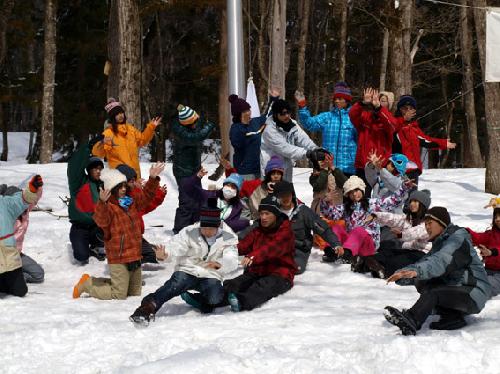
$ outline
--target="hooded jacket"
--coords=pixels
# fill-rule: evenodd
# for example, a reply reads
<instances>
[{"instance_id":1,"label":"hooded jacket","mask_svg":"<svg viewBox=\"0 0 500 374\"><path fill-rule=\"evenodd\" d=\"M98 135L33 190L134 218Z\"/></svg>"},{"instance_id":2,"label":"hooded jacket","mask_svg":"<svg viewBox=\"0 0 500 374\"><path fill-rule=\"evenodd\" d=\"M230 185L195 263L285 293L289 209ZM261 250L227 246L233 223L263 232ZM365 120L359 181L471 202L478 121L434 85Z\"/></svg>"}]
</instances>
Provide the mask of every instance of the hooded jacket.
<instances>
[{"instance_id":1,"label":"hooded jacket","mask_svg":"<svg viewBox=\"0 0 500 374\"><path fill-rule=\"evenodd\" d=\"M492 250L492 255L483 258L484 260L486 269L500 271L500 230L494 226L491 230L488 230L483 233L479 233L474 231L469 228L467 230L471 236L474 245L483 245Z\"/></svg>"}]
</instances>

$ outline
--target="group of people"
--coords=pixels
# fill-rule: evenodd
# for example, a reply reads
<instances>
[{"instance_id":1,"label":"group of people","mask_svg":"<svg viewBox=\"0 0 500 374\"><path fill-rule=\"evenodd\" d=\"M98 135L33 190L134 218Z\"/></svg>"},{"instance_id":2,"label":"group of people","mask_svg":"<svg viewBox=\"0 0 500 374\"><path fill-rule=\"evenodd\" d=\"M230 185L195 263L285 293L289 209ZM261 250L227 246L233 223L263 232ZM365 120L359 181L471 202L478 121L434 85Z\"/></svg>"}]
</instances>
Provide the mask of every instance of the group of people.
<instances>
[{"instance_id":1,"label":"group of people","mask_svg":"<svg viewBox=\"0 0 500 374\"><path fill-rule=\"evenodd\" d=\"M160 184L164 163L151 165L147 181L141 179L138 150L152 139L162 118L154 118L142 132L127 122L124 109L116 99L107 102L108 123L102 135L79 147L68 162L70 238L75 263L84 266L92 255L108 262L110 278L98 278L84 273L73 289L73 298L79 298L83 294L105 300L139 296L142 292L142 263L176 260L175 271L162 287L144 297L130 318L135 323L148 324L165 302L177 296L202 313L209 313L218 307L229 306L233 312L253 309L293 288L294 277L306 271L311 250L315 245L324 251L323 263L350 264L351 270L402 284L414 284L421 296L412 308L402 311L388 305L385 319L400 328L403 334L416 334L429 315L436 313L442 317L429 327L437 329L455 329L465 326L464 314L480 313L490 296L500 293L500 199L491 199L489 206L494 208L492 229L481 234L452 225L447 208L431 206L431 191L418 190L418 177L422 171L420 147L444 149L456 146L450 140L431 138L423 133L415 119L417 101L407 94L398 100L395 115L391 111L395 96L369 88L365 89L361 100L351 105L353 97L345 82L335 84L331 110L312 117L302 92L295 93L299 122L292 119L292 106L271 90L268 109L262 117L251 118L250 104L234 94L229 97L233 119L229 137L235 152L232 161L221 159L227 173L219 190L214 186L204 189L201 181L207 173L201 164L202 143L216 127L188 106L179 105L177 118L172 122L173 144L173 172L179 191L172 238L167 245L149 243L144 237L144 216L163 203L168 189ZM25 282L29 279L19 249L15 247L16 221L26 222L30 209L40 196L43 182L40 176L34 176L25 190L0 194L2 212L0 226L0 291L23 297L27 290ZM293 166L299 159L308 159L314 168L309 179L314 195L311 206L305 205L297 195L293 183ZM323 145L319 148L303 130L322 132ZM480 247L481 260L473 246ZM239 265L243 266L243 273L238 274Z\"/></svg>"}]
</instances>

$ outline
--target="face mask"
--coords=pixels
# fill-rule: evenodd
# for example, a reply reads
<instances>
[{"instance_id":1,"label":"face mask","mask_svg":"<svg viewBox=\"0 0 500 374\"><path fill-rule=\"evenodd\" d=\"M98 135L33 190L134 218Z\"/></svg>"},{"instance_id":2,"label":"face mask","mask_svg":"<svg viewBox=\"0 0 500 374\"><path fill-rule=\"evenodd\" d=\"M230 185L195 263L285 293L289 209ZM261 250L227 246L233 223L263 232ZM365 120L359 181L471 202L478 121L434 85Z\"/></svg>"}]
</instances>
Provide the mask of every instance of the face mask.
<instances>
[{"instance_id":1,"label":"face mask","mask_svg":"<svg viewBox=\"0 0 500 374\"><path fill-rule=\"evenodd\" d=\"M128 196L124 196L124 197L118 199L119 206L127 210L132 203L133 203L133 199L132 198Z\"/></svg>"},{"instance_id":2,"label":"face mask","mask_svg":"<svg viewBox=\"0 0 500 374\"><path fill-rule=\"evenodd\" d=\"M228 186L224 186L222 190L224 198L228 200L229 200L237 196L237 191Z\"/></svg>"}]
</instances>

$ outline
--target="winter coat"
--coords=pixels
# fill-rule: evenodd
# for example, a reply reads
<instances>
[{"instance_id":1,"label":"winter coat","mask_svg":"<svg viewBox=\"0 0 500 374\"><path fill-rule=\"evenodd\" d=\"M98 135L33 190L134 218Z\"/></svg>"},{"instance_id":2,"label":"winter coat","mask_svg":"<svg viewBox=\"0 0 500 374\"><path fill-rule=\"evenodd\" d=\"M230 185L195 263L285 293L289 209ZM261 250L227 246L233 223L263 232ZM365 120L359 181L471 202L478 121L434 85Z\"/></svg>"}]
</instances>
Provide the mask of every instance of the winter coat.
<instances>
[{"instance_id":1,"label":"winter coat","mask_svg":"<svg viewBox=\"0 0 500 374\"><path fill-rule=\"evenodd\" d=\"M196 223L182 229L178 234L174 236L167 246L168 260L175 256L176 260L175 271L181 271L199 278L214 278L223 281L224 276L232 272L238 268L238 253L237 249L238 239L237 237L227 224L223 223L217 235L217 239L213 245L209 246L206 240L200 233L200 224ZM210 269L205 266L209 261L221 263L222 267L218 269Z\"/></svg>"},{"instance_id":2,"label":"winter coat","mask_svg":"<svg viewBox=\"0 0 500 374\"><path fill-rule=\"evenodd\" d=\"M260 215L258 210L260 203L263 199L269 195L268 191L266 186L262 184L262 181L261 184L258 188L256 188L250 197L248 204L251 214L251 218L252 220L256 220L260 218Z\"/></svg>"},{"instance_id":3,"label":"winter coat","mask_svg":"<svg viewBox=\"0 0 500 374\"><path fill-rule=\"evenodd\" d=\"M422 172L423 168L422 162L420 157L421 147L432 149L438 149L443 150L447 149L447 139L434 138L427 135L421 130L417 121L415 120L408 122L405 121L403 117L394 117L391 113L387 111L385 116L380 116L381 120L388 125L395 123L398 129L395 134L392 151L394 153L403 153L408 159L416 164L419 171Z\"/></svg>"},{"instance_id":4,"label":"winter coat","mask_svg":"<svg viewBox=\"0 0 500 374\"><path fill-rule=\"evenodd\" d=\"M480 311L484 307L491 294L491 287L484 267L471 242L470 237L466 230L455 225L450 224L442 234L433 241L431 251L420 260L414 264L407 266L402 270L411 270L417 273L415 280L425 280L438 279L448 286L469 286L474 288L470 294Z\"/></svg>"},{"instance_id":5,"label":"winter coat","mask_svg":"<svg viewBox=\"0 0 500 374\"><path fill-rule=\"evenodd\" d=\"M96 206L94 217L96 224L103 230L106 255L109 264L124 264L140 260L141 258L141 242L142 238L141 225L141 217L140 212L147 208L155 196L155 192L159 184L159 178L149 178L141 193L134 194L133 203L126 210L119 206L117 199L112 195L106 203L99 200Z\"/></svg>"},{"instance_id":6,"label":"winter coat","mask_svg":"<svg viewBox=\"0 0 500 374\"><path fill-rule=\"evenodd\" d=\"M228 217L223 220L236 233L244 229L249 226L250 212L248 208L238 196L228 201L231 206L231 211ZM201 187L201 179L196 175L192 175L191 177L183 179L182 187L194 200L198 201L200 207L207 204L208 198L215 197L219 199L223 199L222 190L206 190ZM199 209L198 212L193 212L199 216Z\"/></svg>"},{"instance_id":7,"label":"winter coat","mask_svg":"<svg viewBox=\"0 0 500 374\"><path fill-rule=\"evenodd\" d=\"M369 222L365 222L366 218L373 212L390 211L400 204L408 189L408 187L403 183L400 188L393 194L385 198L375 198L369 199L369 207L368 211L362 208L361 203L359 202L353 204L353 211L349 216L345 209L345 204L331 205L323 200L320 205L321 214L328 219L337 220L344 219L346 224L346 231L349 232L358 227L363 227L370 235L374 239L375 248L379 248L380 242L380 226L376 219Z\"/></svg>"},{"instance_id":8,"label":"winter coat","mask_svg":"<svg viewBox=\"0 0 500 374\"><path fill-rule=\"evenodd\" d=\"M16 247L20 253L22 252L24 240L25 235L27 231L29 223L29 214L33 208L37 205L38 201L41 199L43 192L43 187L39 187L37 192L35 201L29 205L28 209L25 210L18 218L15 223L14 228L14 235L16 243Z\"/></svg>"},{"instance_id":9,"label":"winter coat","mask_svg":"<svg viewBox=\"0 0 500 374\"><path fill-rule=\"evenodd\" d=\"M473 244L477 246L483 245L492 250L492 255L483 258L485 265L486 269L500 271L500 230L494 226L491 230L488 230L483 233L478 233L474 231L469 228L467 230L471 236Z\"/></svg>"},{"instance_id":10,"label":"winter coat","mask_svg":"<svg viewBox=\"0 0 500 374\"><path fill-rule=\"evenodd\" d=\"M421 223L413 227L411 222L406 219L406 215L402 214L397 214L385 212L376 212L376 221L382 226L386 226L399 229L402 233L401 239L402 243L402 248L405 249L418 250L426 253L430 250L432 245L428 240L428 234L425 228L424 222Z\"/></svg>"},{"instance_id":11,"label":"winter coat","mask_svg":"<svg viewBox=\"0 0 500 374\"><path fill-rule=\"evenodd\" d=\"M150 142L154 135L156 126L150 122L142 132L131 124L124 124L125 132L114 133L111 125L102 132L104 137L112 137L112 144L106 144L102 141L95 144L92 149L92 154L101 158L106 158L110 168L115 168L121 164L126 164L135 170L137 174L137 178L141 177L139 158L139 149L145 146Z\"/></svg>"},{"instance_id":12,"label":"winter coat","mask_svg":"<svg viewBox=\"0 0 500 374\"><path fill-rule=\"evenodd\" d=\"M78 148L72 155L68 162L67 170L67 174L70 197L68 208L68 214L71 223L79 223L95 227L95 223L92 217L97 203L99 199L99 189L102 185L102 181L95 181L90 179L86 172L86 168L90 155L90 150L89 146L86 142Z\"/></svg>"},{"instance_id":13,"label":"winter coat","mask_svg":"<svg viewBox=\"0 0 500 374\"><path fill-rule=\"evenodd\" d=\"M261 175L265 175L265 168L271 157L275 155L281 157L284 161L284 165L285 171L283 177L284 180L291 182L293 181L293 167L296 161L305 157L308 150L316 149L317 145L313 142L302 128L293 120L294 125L288 132L284 131L281 127L277 126L272 116L266 120L266 128L262 135L261 151L260 156Z\"/></svg>"},{"instance_id":14,"label":"winter coat","mask_svg":"<svg viewBox=\"0 0 500 374\"><path fill-rule=\"evenodd\" d=\"M249 124L247 125L240 123L232 123L230 130L230 140L234 149L233 162L234 167L240 175L253 174L260 175L260 165L259 161L261 142L261 134L264 129L267 116L263 114L263 116L252 118Z\"/></svg>"},{"instance_id":15,"label":"winter coat","mask_svg":"<svg viewBox=\"0 0 500 374\"><path fill-rule=\"evenodd\" d=\"M213 123L207 122L206 123L200 118L196 123L194 129L180 124L177 118L172 122L172 131L174 135L173 150L173 173L176 179L179 179L191 176L199 171L201 167L201 159L203 140L207 139L215 126Z\"/></svg>"},{"instance_id":16,"label":"winter coat","mask_svg":"<svg viewBox=\"0 0 500 374\"><path fill-rule=\"evenodd\" d=\"M365 178L372 188L371 198L384 198L389 196L400 188L402 183L408 178L394 175L385 168L383 168L379 171L370 163L368 163L365 168ZM404 203L407 199L408 195L407 193L403 198L401 203L393 209L395 213L402 213Z\"/></svg>"},{"instance_id":17,"label":"winter coat","mask_svg":"<svg viewBox=\"0 0 500 374\"><path fill-rule=\"evenodd\" d=\"M34 203L37 197L36 193L32 193L28 188L22 191L17 192L12 195L0 195L0 238L4 237L5 238L0 240L0 274L18 269L22 266L20 254L16 247L15 232L15 223L18 217L28 208L30 204Z\"/></svg>"},{"instance_id":18,"label":"winter coat","mask_svg":"<svg viewBox=\"0 0 500 374\"><path fill-rule=\"evenodd\" d=\"M295 254L295 239L291 224L285 217L278 218L277 224L274 228L268 229L261 227L259 221L257 227L250 231L238 244L238 250L239 254L253 259L252 264L245 271L259 276L276 275L286 279L292 284L297 269L294 258Z\"/></svg>"},{"instance_id":19,"label":"winter coat","mask_svg":"<svg viewBox=\"0 0 500 374\"><path fill-rule=\"evenodd\" d=\"M347 178L340 169L328 170L323 169L319 173L313 172L309 178L309 182L313 188L313 200L311 204L311 208L316 214L320 215L320 203L322 199L327 198L330 204L337 205L343 203L343 192L342 187Z\"/></svg>"},{"instance_id":20,"label":"winter coat","mask_svg":"<svg viewBox=\"0 0 500 374\"><path fill-rule=\"evenodd\" d=\"M380 117L386 115L388 111L386 108L373 109L372 105L366 105L360 102L354 104L349 112L349 116L352 123L356 128L358 136L358 140L355 164L355 168L359 169L363 169L368 161L368 157L370 153L374 152L378 155L386 159L392 154L392 145L394 133L399 129L399 123L392 117L383 122Z\"/></svg>"},{"instance_id":21,"label":"winter coat","mask_svg":"<svg viewBox=\"0 0 500 374\"><path fill-rule=\"evenodd\" d=\"M143 210L139 211L141 227L141 231L143 235L144 234L145 228L143 217L144 215L149 213L154 210L163 203L166 194L161 187L158 187L155 192L155 195L153 199L149 205ZM136 188L132 190L130 194L132 198L134 198L136 194L140 194L142 190L142 188Z\"/></svg>"},{"instance_id":22,"label":"winter coat","mask_svg":"<svg viewBox=\"0 0 500 374\"><path fill-rule=\"evenodd\" d=\"M357 133L356 129L351 122L349 116L350 109L341 109L333 108L328 112L324 112L312 117L307 107L304 107L299 110L299 116L300 122L306 130L314 132L322 132L322 137L323 141L322 146L334 155L334 163L336 168L340 168L345 173L353 174L356 172L354 165L357 148Z\"/></svg>"}]
</instances>

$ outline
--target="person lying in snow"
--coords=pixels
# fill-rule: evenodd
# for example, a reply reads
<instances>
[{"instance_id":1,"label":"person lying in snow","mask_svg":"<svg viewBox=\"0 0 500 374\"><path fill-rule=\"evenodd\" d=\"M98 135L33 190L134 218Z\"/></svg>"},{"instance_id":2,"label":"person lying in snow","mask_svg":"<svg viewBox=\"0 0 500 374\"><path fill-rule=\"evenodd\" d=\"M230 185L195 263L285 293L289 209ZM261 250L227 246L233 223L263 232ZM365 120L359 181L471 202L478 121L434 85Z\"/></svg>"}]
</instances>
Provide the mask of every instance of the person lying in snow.
<instances>
[{"instance_id":1,"label":"person lying in snow","mask_svg":"<svg viewBox=\"0 0 500 374\"><path fill-rule=\"evenodd\" d=\"M492 296L500 295L500 257L499 253L500 249L500 200L497 207L495 207L493 213L492 228L482 233L476 232L469 228L467 230L471 236L473 244L479 247L481 255L484 261L487 274L488 274L488 278L492 286Z\"/></svg>"},{"instance_id":2,"label":"person lying in snow","mask_svg":"<svg viewBox=\"0 0 500 374\"><path fill-rule=\"evenodd\" d=\"M143 189L135 194L133 199L130 194L130 189L127 184L126 176L116 169L105 169L101 174L101 179L104 183L104 189L100 189L100 198L95 210L94 219L97 225L103 229L106 253L111 278L97 278L84 273L73 289L73 298L79 298L82 293L87 293L91 296L102 300L117 299L125 299L129 296L137 296L141 294L142 285L141 268L141 241L142 237L140 212L147 208L154 198L159 185L159 176L166 166L162 163L157 163L150 167L150 177Z\"/></svg>"},{"instance_id":3,"label":"person lying in snow","mask_svg":"<svg viewBox=\"0 0 500 374\"><path fill-rule=\"evenodd\" d=\"M12 195L0 195L0 288L0 292L21 297L25 295L28 291L22 269L22 261L20 253L16 247L15 230L15 225L16 221L21 214L28 209L30 204L34 203L37 199L37 192L43 185L43 181L41 175L35 175L31 179L26 189L17 192Z\"/></svg>"},{"instance_id":4,"label":"person lying in snow","mask_svg":"<svg viewBox=\"0 0 500 374\"><path fill-rule=\"evenodd\" d=\"M210 198L207 206L203 207L200 213L200 222L194 224L185 228L171 240L165 253L166 258L176 257L177 261L174 272L169 280L161 287L154 292L144 297L140 305L130 317L131 322L148 324L165 302L179 295L189 303L193 303L188 290L196 290L200 292L196 301L203 312L207 313L212 311L215 305L220 304L224 297L222 282L225 276L238 268L238 254L237 250L238 238L226 223L221 222L221 212L217 205L216 199Z\"/></svg>"},{"instance_id":5,"label":"person lying in snow","mask_svg":"<svg viewBox=\"0 0 500 374\"><path fill-rule=\"evenodd\" d=\"M399 270L390 277L387 282L397 282L401 284L414 284L420 296L416 303L408 310L399 310L391 306L386 306L387 313L385 317L387 321L401 329L403 335L415 335L425 321L435 310L440 316L440 321L430 323L430 329L445 330L453 330L467 326L463 315L479 313L484 307L491 294L491 287L484 267L471 242L470 237L466 230L450 223L450 215L445 207L432 207L425 216L425 226L432 245L431 251L419 261Z\"/></svg>"}]
</instances>

